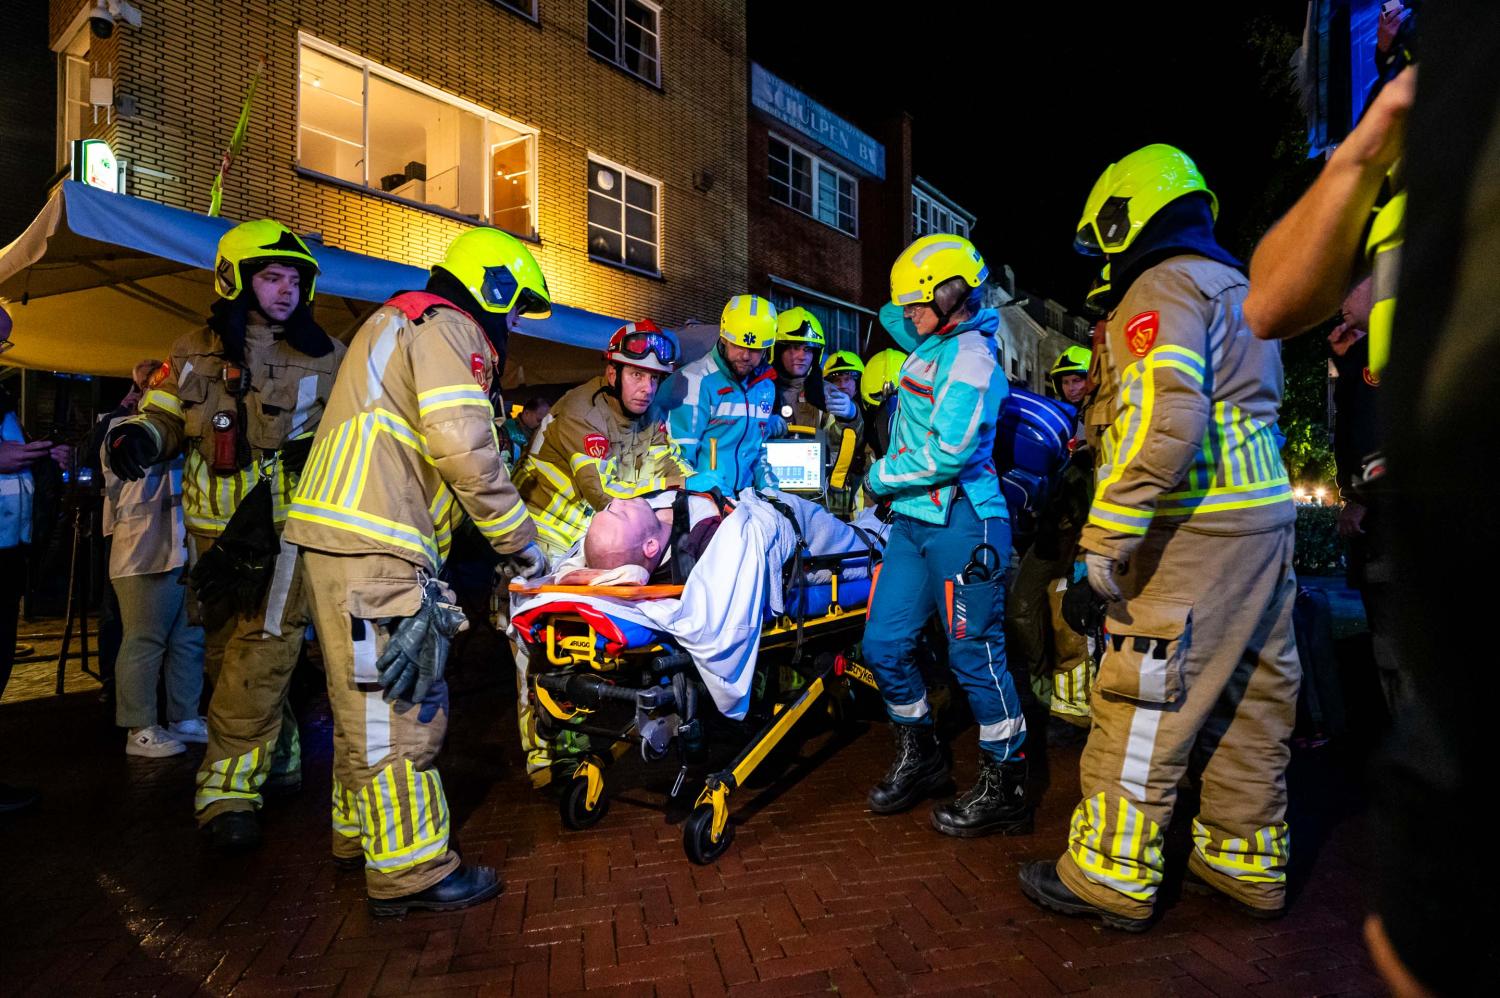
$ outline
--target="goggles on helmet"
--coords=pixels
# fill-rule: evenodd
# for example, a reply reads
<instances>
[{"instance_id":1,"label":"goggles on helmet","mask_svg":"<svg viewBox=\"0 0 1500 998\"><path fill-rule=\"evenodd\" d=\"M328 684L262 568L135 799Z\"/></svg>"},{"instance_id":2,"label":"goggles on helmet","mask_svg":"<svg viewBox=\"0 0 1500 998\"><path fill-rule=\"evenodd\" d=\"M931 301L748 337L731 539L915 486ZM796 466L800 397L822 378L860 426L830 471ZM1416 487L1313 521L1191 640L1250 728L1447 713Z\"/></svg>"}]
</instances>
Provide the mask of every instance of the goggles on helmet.
<instances>
[{"instance_id":1,"label":"goggles on helmet","mask_svg":"<svg viewBox=\"0 0 1500 998\"><path fill-rule=\"evenodd\" d=\"M658 360L666 364L675 364L678 359L678 348L674 339L660 332L637 331L628 334L611 347L611 353L618 353L632 360L643 359L654 353Z\"/></svg>"}]
</instances>

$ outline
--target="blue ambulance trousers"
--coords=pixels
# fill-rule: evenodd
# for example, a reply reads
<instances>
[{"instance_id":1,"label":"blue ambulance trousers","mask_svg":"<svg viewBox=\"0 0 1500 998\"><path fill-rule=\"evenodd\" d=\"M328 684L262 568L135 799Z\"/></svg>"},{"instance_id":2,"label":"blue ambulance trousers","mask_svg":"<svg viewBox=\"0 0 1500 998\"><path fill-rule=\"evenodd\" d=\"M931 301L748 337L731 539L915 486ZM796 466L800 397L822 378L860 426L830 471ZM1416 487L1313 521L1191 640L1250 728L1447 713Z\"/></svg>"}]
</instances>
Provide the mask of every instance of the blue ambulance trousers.
<instances>
[{"instance_id":1,"label":"blue ambulance trousers","mask_svg":"<svg viewBox=\"0 0 1500 998\"><path fill-rule=\"evenodd\" d=\"M949 665L967 695L977 723L981 750L1000 761L1020 755L1027 730L1017 692L1006 665L1004 630L1004 578L1010 555L1010 524L1005 518L979 519L966 496L960 496L952 507L947 525L930 524L898 513L895 517L874 588L863 645L865 663L874 673L893 723L931 726L925 684L913 657L920 632L934 612L939 613L948 638ZM963 583L961 576L979 544L991 545L1000 559L989 558L992 579Z\"/></svg>"}]
</instances>

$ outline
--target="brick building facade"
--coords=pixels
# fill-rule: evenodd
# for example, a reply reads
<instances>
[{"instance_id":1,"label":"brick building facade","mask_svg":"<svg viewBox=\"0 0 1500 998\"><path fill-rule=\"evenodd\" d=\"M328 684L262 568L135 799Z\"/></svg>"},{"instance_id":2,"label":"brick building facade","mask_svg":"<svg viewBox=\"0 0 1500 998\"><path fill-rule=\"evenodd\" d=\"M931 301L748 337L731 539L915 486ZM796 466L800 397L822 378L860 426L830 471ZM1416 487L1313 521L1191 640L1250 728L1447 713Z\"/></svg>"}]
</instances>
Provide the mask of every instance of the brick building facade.
<instances>
[{"instance_id":1,"label":"brick building facade","mask_svg":"<svg viewBox=\"0 0 1500 998\"><path fill-rule=\"evenodd\" d=\"M259 60L267 65L253 105L247 147L224 184L223 214L233 218L276 217L335 246L424 267L466 226L488 219L529 239L558 301L610 316L652 316L669 323L717 316L719 302L743 288L747 271L745 10L738 0L685 0L659 5L628 0L243 0L234 4L173 0L143 2L141 27L118 26L107 41L88 34L89 0L51 0L50 41L59 58L60 113L77 116L60 130L59 164L68 138L105 137L127 167L126 193L201 212L207 209L211 184ZM113 80L113 107L88 108L83 75Z\"/></svg>"}]
</instances>

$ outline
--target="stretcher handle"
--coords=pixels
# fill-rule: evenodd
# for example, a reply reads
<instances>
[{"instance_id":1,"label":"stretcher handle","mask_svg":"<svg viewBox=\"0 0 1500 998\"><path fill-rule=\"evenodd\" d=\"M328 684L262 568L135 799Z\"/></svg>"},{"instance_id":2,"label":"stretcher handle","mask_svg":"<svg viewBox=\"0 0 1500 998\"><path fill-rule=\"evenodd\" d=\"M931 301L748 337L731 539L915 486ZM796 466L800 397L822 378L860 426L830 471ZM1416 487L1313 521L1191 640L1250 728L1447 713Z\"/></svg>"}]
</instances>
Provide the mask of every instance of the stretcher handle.
<instances>
[{"instance_id":1,"label":"stretcher handle","mask_svg":"<svg viewBox=\"0 0 1500 998\"><path fill-rule=\"evenodd\" d=\"M692 664L692 656L686 652L677 652L655 656L651 662L652 669L657 673L666 672Z\"/></svg>"}]
</instances>

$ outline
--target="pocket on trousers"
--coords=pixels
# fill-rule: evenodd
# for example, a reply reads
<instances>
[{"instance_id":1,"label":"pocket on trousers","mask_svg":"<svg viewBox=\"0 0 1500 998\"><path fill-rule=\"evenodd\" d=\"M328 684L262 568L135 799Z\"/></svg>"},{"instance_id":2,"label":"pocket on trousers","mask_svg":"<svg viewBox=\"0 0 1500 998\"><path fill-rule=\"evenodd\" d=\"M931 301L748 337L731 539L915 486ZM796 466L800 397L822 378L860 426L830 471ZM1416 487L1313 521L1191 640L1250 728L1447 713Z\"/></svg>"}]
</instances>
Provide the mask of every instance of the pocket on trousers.
<instances>
[{"instance_id":1,"label":"pocket on trousers","mask_svg":"<svg viewBox=\"0 0 1500 998\"><path fill-rule=\"evenodd\" d=\"M414 574L410 579L376 578L349 579L345 601L346 612L352 617L370 620L405 617L415 614L422 604L422 591Z\"/></svg>"},{"instance_id":2,"label":"pocket on trousers","mask_svg":"<svg viewBox=\"0 0 1500 998\"><path fill-rule=\"evenodd\" d=\"M1111 605L1108 611L1106 645L1095 686L1097 690L1142 703L1163 705L1177 703L1185 693L1183 666L1190 638L1192 602L1162 597L1139 597Z\"/></svg>"},{"instance_id":3,"label":"pocket on trousers","mask_svg":"<svg viewBox=\"0 0 1500 998\"><path fill-rule=\"evenodd\" d=\"M953 579L945 579L945 619L949 639L962 640L971 637L978 637L988 634L1003 612L1004 598L1004 579L998 576L988 581L963 584Z\"/></svg>"}]
</instances>

